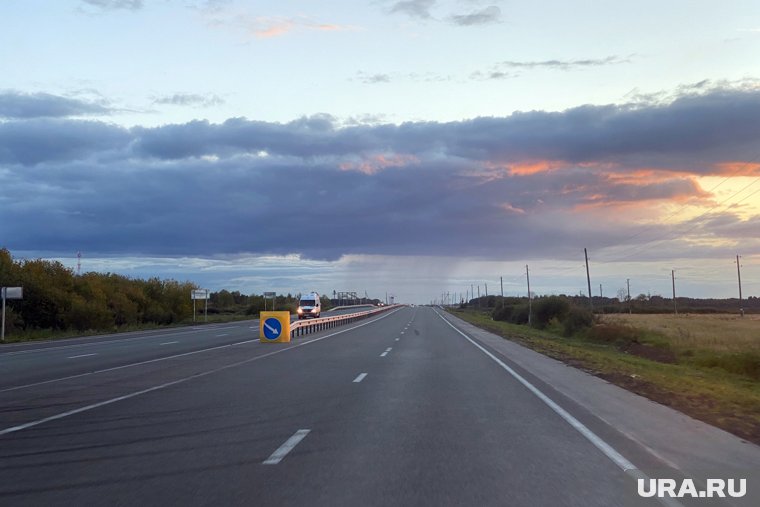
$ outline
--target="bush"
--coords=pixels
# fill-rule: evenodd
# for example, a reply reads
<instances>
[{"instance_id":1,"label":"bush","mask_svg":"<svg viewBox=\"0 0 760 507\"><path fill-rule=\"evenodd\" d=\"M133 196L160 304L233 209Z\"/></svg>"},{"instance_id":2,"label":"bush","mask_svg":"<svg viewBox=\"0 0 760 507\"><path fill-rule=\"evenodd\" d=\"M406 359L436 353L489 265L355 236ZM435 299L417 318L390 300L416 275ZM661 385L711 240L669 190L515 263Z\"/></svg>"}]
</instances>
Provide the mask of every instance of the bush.
<instances>
[{"instance_id":1,"label":"bush","mask_svg":"<svg viewBox=\"0 0 760 507\"><path fill-rule=\"evenodd\" d=\"M515 324L527 324L529 320L529 308L527 304L521 304L514 307L513 308L511 317L510 321Z\"/></svg>"},{"instance_id":2,"label":"bush","mask_svg":"<svg viewBox=\"0 0 760 507\"><path fill-rule=\"evenodd\" d=\"M553 318L562 321L570 309L570 304L566 299L558 296L551 296L544 298L538 299L534 305L533 320L533 324L539 328L544 328Z\"/></svg>"},{"instance_id":3,"label":"bush","mask_svg":"<svg viewBox=\"0 0 760 507\"><path fill-rule=\"evenodd\" d=\"M511 321L512 316L514 307L512 306L504 306L502 307L498 307L492 311L492 316L493 320L502 321Z\"/></svg>"},{"instance_id":4,"label":"bush","mask_svg":"<svg viewBox=\"0 0 760 507\"><path fill-rule=\"evenodd\" d=\"M563 321L563 334L568 337L583 329L591 327L594 321L594 314L588 309L583 307L571 306Z\"/></svg>"}]
</instances>

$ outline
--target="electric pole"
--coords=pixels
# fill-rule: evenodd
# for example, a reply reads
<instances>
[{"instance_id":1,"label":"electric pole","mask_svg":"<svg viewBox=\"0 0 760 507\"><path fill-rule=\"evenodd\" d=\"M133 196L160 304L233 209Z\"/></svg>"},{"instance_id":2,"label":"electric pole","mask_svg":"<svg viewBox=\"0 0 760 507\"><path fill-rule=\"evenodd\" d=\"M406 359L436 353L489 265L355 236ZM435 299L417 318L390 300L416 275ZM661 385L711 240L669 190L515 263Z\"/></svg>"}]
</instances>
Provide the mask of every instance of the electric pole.
<instances>
[{"instance_id":1,"label":"electric pole","mask_svg":"<svg viewBox=\"0 0 760 507\"><path fill-rule=\"evenodd\" d=\"M678 314L677 307L676 294L675 287L675 283L674 270L671 270L672 282L673 297L674 305L674 312L676 316Z\"/></svg>"},{"instance_id":2,"label":"electric pole","mask_svg":"<svg viewBox=\"0 0 760 507\"><path fill-rule=\"evenodd\" d=\"M501 301L501 305L503 308L504 304L503 283L503 277L500 276L500 285Z\"/></svg>"},{"instance_id":3,"label":"electric pole","mask_svg":"<svg viewBox=\"0 0 760 507\"><path fill-rule=\"evenodd\" d=\"M529 277L529 269L527 263L526 266L526 275L528 294L529 309L528 322L529 326L533 325L532 324L532 302L531 304L532 299L531 295Z\"/></svg>"},{"instance_id":4,"label":"electric pole","mask_svg":"<svg viewBox=\"0 0 760 507\"><path fill-rule=\"evenodd\" d=\"M589 298L589 302L591 311L593 312L593 298L591 290L590 276L589 269L587 250L588 249L584 248L585 264L587 275L588 290Z\"/></svg>"},{"instance_id":5,"label":"electric pole","mask_svg":"<svg viewBox=\"0 0 760 507\"><path fill-rule=\"evenodd\" d=\"M627 284L628 302L629 315L632 314L631 305L630 286L630 279L628 279L626 280Z\"/></svg>"},{"instance_id":6,"label":"electric pole","mask_svg":"<svg viewBox=\"0 0 760 507\"><path fill-rule=\"evenodd\" d=\"M739 306L740 314L743 318L744 314L742 302L742 287L741 283L740 262L740 257L737 253L736 259L737 269L738 282L739 290Z\"/></svg>"}]
</instances>

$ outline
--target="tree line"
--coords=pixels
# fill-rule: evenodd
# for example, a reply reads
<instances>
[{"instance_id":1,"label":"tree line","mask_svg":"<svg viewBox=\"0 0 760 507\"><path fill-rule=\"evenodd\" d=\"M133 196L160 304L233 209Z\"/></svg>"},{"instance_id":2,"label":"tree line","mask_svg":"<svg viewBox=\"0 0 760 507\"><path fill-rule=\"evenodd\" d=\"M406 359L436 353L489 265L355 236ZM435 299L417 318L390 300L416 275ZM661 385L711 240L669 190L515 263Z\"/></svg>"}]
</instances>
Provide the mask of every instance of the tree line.
<instances>
[{"instance_id":1,"label":"tree line","mask_svg":"<svg viewBox=\"0 0 760 507\"><path fill-rule=\"evenodd\" d=\"M143 280L110 273L103 274L92 272L78 275L58 261L42 260L14 260L7 249L0 249L0 286L23 286L23 300L7 300L6 319L6 331L9 336L21 331L40 330L63 331L111 330L126 326L149 324L165 325L178 322L192 316L191 290L198 288L196 284L156 278Z\"/></svg>"},{"instance_id":2,"label":"tree line","mask_svg":"<svg viewBox=\"0 0 760 507\"><path fill-rule=\"evenodd\" d=\"M90 272L78 275L58 261L44 260L14 260L8 249L0 249L0 286L12 287L23 286L23 300L7 300L6 313L6 335L10 337L47 331L52 335L61 332L116 331L123 328L174 324L190 321L194 315L190 291L201 288L193 282L154 278L136 279L117 274ZM221 290L209 294L209 314L256 315L265 308L294 312L298 304L298 295L277 295L274 301L264 299L263 295L246 295L236 291ZM330 307L330 300L323 297L322 302L324 310ZM197 306L203 312L204 304Z\"/></svg>"}]
</instances>

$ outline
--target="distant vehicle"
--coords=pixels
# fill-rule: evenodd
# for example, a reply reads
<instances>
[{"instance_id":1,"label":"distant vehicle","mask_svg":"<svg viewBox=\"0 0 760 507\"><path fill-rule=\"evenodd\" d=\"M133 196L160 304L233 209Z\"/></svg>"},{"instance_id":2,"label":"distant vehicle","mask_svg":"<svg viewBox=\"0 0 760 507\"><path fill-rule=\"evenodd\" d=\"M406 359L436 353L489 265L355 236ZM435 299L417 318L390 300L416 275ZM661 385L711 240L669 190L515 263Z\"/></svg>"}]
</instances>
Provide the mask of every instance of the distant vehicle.
<instances>
[{"instance_id":1,"label":"distant vehicle","mask_svg":"<svg viewBox=\"0 0 760 507\"><path fill-rule=\"evenodd\" d=\"M306 294L301 297L297 311L298 319L311 318L319 318L321 313L321 306L319 293L314 292Z\"/></svg>"}]
</instances>

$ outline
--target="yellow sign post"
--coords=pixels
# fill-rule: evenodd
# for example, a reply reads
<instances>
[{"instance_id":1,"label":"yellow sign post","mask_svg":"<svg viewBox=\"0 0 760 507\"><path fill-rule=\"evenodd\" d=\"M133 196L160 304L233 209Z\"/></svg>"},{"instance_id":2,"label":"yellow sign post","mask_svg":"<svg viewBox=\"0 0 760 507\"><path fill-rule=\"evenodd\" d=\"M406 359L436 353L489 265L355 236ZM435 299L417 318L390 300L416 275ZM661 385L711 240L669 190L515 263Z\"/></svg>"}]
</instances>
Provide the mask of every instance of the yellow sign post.
<instances>
[{"instance_id":1,"label":"yellow sign post","mask_svg":"<svg viewBox=\"0 0 760 507\"><path fill-rule=\"evenodd\" d=\"M260 341L264 342L285 343L290 342L290 312L286 311L266 311L260 313Z\"/></svg>"}]
</instances>

